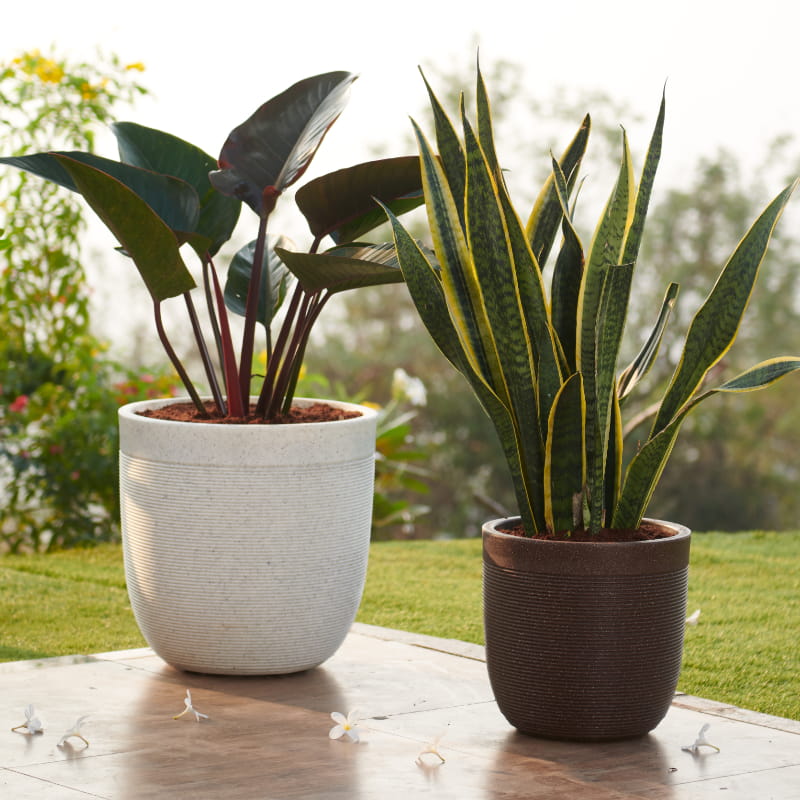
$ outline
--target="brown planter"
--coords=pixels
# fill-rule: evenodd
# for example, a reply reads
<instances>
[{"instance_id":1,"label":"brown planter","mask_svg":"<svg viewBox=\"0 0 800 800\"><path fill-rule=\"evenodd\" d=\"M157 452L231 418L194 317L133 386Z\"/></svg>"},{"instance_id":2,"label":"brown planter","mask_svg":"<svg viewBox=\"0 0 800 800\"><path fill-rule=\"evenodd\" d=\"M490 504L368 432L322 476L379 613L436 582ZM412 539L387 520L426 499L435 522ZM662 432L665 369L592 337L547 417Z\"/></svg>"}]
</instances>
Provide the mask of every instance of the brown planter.
<instances>
[{"instance_id":1,"label":"brown planter","mask_svg":"<svg viewBox=\"0 0 800 800\"><path fill-rule=\"evenodd\" d=\"M655 540L620 543L569 542L529 539L497 531L510 520L496 520L483 525L484 609L487 667L497 704L509 723L523 733L548 738L587 741L622 739L647 734L665 717L673 698L680 672L686 612L690 531L679 524L659 523L679 532L674 536Z\"/></svg>"}]
</instances>

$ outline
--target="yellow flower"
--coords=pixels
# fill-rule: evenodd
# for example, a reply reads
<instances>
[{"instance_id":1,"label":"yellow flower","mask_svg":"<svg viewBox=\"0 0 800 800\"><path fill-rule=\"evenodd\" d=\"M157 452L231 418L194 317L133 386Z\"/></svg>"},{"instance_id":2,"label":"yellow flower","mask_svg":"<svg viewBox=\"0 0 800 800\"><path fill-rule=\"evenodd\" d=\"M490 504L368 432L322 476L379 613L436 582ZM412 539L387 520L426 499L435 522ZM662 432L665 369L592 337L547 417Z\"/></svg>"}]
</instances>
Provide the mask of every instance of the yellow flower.
<instances>
[{"instance_id":1,"label":"yellow flower","mask_svg":"<svg viewBox=\"0 0 800 800\"><path fill-rule=\"evenodd\" d=\"M35 65L33 71L42 81L57 84L64 78L64 71L55 61L45 58L41 58Z\"/></svg>"},{"instance_id":2,"label":"yellow flower","mask_svg":"<svg viewBox=\"0 0 800 800\"><path fill-rule=\"evenodd\" d=\"M81 86L81 95L84 100L89 100L94 99L97 95L97 90L88 83L84 82Z\"/></svg>"},{"instance_id":3,"label":"yellow flower","mask_svg":"<svg viewBox=\"0 0 800 800\"><path fill-rule=\"evenodd\" d=\"M145 71L145 65L141 62L135 62L125 65L124 69L128 71L134 70L142 72Z\"/></svg>"}]
</instances>

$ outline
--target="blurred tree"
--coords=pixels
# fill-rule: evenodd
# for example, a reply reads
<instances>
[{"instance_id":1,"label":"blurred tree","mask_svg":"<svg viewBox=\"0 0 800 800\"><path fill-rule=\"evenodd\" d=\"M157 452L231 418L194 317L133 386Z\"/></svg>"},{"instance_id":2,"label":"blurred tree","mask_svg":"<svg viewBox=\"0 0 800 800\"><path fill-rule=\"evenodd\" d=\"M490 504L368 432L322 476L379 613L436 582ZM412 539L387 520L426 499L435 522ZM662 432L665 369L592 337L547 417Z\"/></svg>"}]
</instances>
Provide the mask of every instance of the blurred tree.
<instances>
[{"instance_id":1,"label":"blurred tree","mask_svg":"<svg viewBox=\"0 0 800 800\"><path fill-rule=\"evenodd\" d=\"M79 200L67 191L6 166L0 172L0 228L4 228L0 264L0 546L15 549L56 547L108 538L114 534L117 516L116 382L124 375L125 400L146 394L153 386L103 357L104 346L92 335L89 317L89 293L80 256L80 236L85 224ZM135 80L142 64L122 65L116 58L99 56L93 63L76 63L32 50L0 66L0 152L6 156L51 149L92 149L97 128L112 119L111 108L144 92Z\"/></svg>"}]
</instances>

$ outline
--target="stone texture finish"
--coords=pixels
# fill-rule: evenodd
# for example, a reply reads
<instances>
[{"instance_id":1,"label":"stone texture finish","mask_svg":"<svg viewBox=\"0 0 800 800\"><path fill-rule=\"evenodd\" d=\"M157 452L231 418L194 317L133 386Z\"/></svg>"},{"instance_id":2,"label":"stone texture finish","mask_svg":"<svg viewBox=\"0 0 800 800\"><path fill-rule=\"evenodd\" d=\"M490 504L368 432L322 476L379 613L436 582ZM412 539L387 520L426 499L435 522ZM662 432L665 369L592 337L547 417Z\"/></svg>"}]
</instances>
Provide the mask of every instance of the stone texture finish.
<instances>
[{"instance_id":1,"label":"stone texture finish","mask_svg":"<svg viewBox=\"0 0 800 800\"><path fill-rule=\"evenodd\" d=\"M166 662L185 670L225 674L277 674L312 668L330 657L344 639L358 609L366 575L374 478L375 411L364 408L360 418L336 422L259 426L196 424L148 419L136 414L138 403L120 410L120 477L123 547L128 590L136 620L147 642Z\"/></svg>"}]
</instances>

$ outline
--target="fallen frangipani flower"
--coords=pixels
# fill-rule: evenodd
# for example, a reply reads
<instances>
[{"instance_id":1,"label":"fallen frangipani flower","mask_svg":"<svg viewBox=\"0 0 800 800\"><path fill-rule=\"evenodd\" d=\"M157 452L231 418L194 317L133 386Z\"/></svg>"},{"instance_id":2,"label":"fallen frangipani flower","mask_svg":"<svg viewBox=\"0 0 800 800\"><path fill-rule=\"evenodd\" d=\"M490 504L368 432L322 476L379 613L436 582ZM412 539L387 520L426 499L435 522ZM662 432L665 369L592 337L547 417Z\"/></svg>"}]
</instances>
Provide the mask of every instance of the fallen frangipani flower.
<instances>
[{"instance_id":1,"label":"fallen frangipani flower","mask_svg":"<svg viewBox=\"0 0 800 800\"><path fill-rule=\"evenodd\" d=\"M77 718L72 728L67 731L59 740L58 745L60 747L66 743L68 739L74 737L80 739L88 748L89 742L83 735L80 730L84 722L88 719L88 715Z\"/></svg>"},{"instance_id":2,"label":"fallen frangipani flower","mask_svg":"<svg viewBox=\"0 0 800 800\"><path fill-rule=\"evenodd\" d=\"M346 717L341 712L332 712L331 717L337 724L329 731L329 739L339 739L346 736L351 742L355 743L359 742L359 732L357 729L359 717L357 708L348 713Z\"/></svg>"},{"instance_id":3,"label":"fallen frangipani flower","mask_svg":"<svg viewBox=\"0 0 800 800\"><path fill-rule=\"evenodd\" d=\"M693 744L688 746L682 746L682 750L696 755L700 752L700 748L704 746L709 747L718 752L720 752L720 748L708 741L705 735L711 724L707 723L701 728L697 738Z\"/></svg>"},{"instance_id":4,"label":"fallen frangipani flower","mask_svg":"<svg viewBox=\"0 0 800 800\"><path fill-rule=\"evenodd\" d=\"M699 619L701 611L697 608L690 616L686 618L685 622L687 626L688 625L694 626L698 624Z\"/></svg>"},{"instance_id":5,"label":"fallen frangipani flower","mask_svg":"<svg viewBox=\"0 0 800 800\"><path fill-rule=\"evenodd\" d=\"M29 704L24 711L26 722L12 728L11 731L14 732L24 729L27 734L31 735L43 733L44 729L42 723L39 718L34 715L34 708L33 704Z\"/></svg>"},{"instance_id":6,"label":"fallen frangipani flower","mask_svg":"<svg viewBox=\"0 0 800 800\"><path fill-rule=\"evenodd\" d=\"M447 731L441 733L422 749L418 755L416 761L418 763L423 763L423 757L427 754L434 755L440 759L440 763L444 763L445 759L441 754L439 748L440 743L446 732Z\"/></svg>"},{"instance_id":7,"label":"fallen frangipani flower","mask_svg":"<svg viewBox=\"0 0 800 800\"><path fill-rule=\"evenodd\" d=\"M184 699L185 707L183 711L173 717L173 719L177 719L188 713L193 713L197 721L200 722L201 718L208 719L208 715L201 713L194 708L192 702L190 691L188 688L186 694L186 698Z\"/></svg>"}]
</instances>

